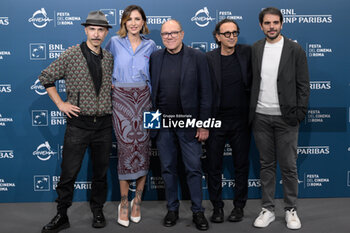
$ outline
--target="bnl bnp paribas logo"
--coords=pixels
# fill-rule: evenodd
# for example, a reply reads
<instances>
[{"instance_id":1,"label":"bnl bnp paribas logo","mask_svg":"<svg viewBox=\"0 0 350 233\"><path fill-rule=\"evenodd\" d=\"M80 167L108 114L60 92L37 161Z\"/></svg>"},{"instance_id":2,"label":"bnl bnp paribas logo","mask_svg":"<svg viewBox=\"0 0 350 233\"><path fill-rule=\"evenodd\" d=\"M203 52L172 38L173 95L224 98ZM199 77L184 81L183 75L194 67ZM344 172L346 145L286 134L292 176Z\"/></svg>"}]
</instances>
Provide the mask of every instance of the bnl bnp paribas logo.
<instances>
[{"instance_id":1,"label":"bnl bnp paribas logo","mask_svg":"<svg viewBox=\"0 0 350 233\"><path fill-rule=\"evenodd\" d=\"M9 17L0 17L0 25L6 26L9 25Z\"/></svg>"},{"instance_id":2,"label":"bnl bnp paribas logo","mask_svg":"<svg viewBox=\"0 0 350 233\"><path fill-rule=\"evenodd\" d=\"M34 191L50 191L50 176L48 175L34 175L34 179L33 181L34 187Z\"/></svg>"},{"instance_id":3,"label":"bnl bnp paribas logo","mask_svg":"<svg viewBox=\"0 0 350 233\"><path fill-rule=\"evenodd\" d=\"M312 24L328 24L333 22L331 14L297 14L295 11L295 9L281 9L281 13L283 14L284 19L284 23L289 23Z\"/></svg>"},{"instance_id":4,"label":"bnl bnp paribas logo","mask_svg":"<svg viewBox=\"0 0 350 233\"><path fill-rule=\"evenodd\" d=\"M199 50L205 53L206 52L208 51L208 43L206 42L192 42L191 45L192 48Z\"/></svg>"},{"instance_id":5,"label":"bnl bnp paribas logo","mask_svg":"<svg viewBox=\"0 0 350 233\"><path fill-rule=\"evenodd\" d=\"M63 112L59 111L52 111L48 112L48 110L32 110L32 126L39 126L37 127L44 126L48 126L49 122L50 123L50 125L65 125L66 123L66 116ZM50 121L49 121L49 117L50 117Z\"/></svg>"},{"instance_id":6,"label":"bnl bnp paribas logo","mask_svg":"<svg viewBox=\"0 0 350 233\"><path fill-rule=\"evenodd\" d=\"M11 93L12 91L11 84L0 84L0 93Z\"/></svg>"},{"instance_id":7,"label":"bnl bnp paribas logo","mask_svg":"<svg viewBox=\"0 0 350 233\"><path fill-rule=\"evenodd\" d=\"M47 58L47 53L49 59L56 59L66 50L63 45L64 44L48 44L48 54L47 51L47 44L45 43L29 43L29 54L30 60L46 60Z\"/></svg>"},{"instance_id":8,"label":"bnl bnp paribas logo","mask_svg":"<svg viewBox=\"0 0 350 233\"><path fill-rule=\"evenodd\" d=\"M41 9L34 12L31 18L28 19L28 22L32 23L35 27L40 28L42 28L46 27L49 22L53 21L54 20L49 18L47 13L45 9L43 8L41 8Z\"/></svg>"},{"instance_id":9,"label":"bnl bnp paribas logo","mask_svg":"<svg viewBox=\"0 0 350 233\"><path fill-rule=\"evenodd\" d=\"M48 111L46 110L32 110L32 126L48 126Z\"/></svg>"},{"instance_id":10,"label":"bnl bnp paribas logo","mask_svg":"<svg viewBox=\"0 0 350 233\"><path fill-rule=\"evenodd\" d=\"M213 50L217 48L218 48L218 44L214 43L209 43L208 45L208 42L192 42L191 45L192 48L199 50L205 53L209 51L208 50L212 51Z\"/></svg>"},{"instance_id":11,"label":"bnl bnp paribas logo","mask_svg":"<svg viewBox=\"0 0 350 233\"><path fill-rule=\"evenodd\" d=\"M215 20L215 18L212 18L209 13L209 11L207 7L203 7L205 8L198 10L195 14L191 19L191 21L195 22L197 26L202 27L206 27L210 22Z\"/></svg>"},{"instance_id":12,"label":"bnl bnp paribas logo","mask_svg":"<svg viewBox=\"0 0 350 233\"><path fill-rule=\"evenodd\" d=\"M12 150L0 150L0 159L13 159L14 157L14 151Z\"/></svg>"},{"instance_id":13,"label":"bnl bnp paribas logo","mask_svg":"<svg viewBox=\"0 0 350 233\"><path fill-rule=\"evenodd\" d=\"M171 18L171 16L153 16L150 15L146 16L147 21L147 25L161 25L167 21L169 21ZM119 24L121 21L124 10L119 10ZM106 14L107 19L108 21L108 18Z\"/></svg>"},{"instance_id":14,"label":"bnl bnp paribas logo","mask_svg":"<svg viewBox=\"0 0 350 233\"><path fill-rule=\"evenodd\" d=\"M30 43L29 46L29 50L30 60L46 60L46 43Z\"/></svg>"},{"instance_id":15,"label":"bnl bnp paribas logo","mask_svg":"<svg viewBox=\"0 0 350 233\"><path fill-rule=\"evenodd\" d=\"M332 85L331 86L331 81L310 81L310 89L313 90L327 90L331 89Z\"/></svg>"},{"instance_id":16,"label":"bnl bnp paribas logo","mask_svg":"<svg viewBox=\"0 0 350 233\"><path fill-rule=\"evenodd\" d=\"M117 18L116 9L100 9L100 11L102 11L105 15L107 20L110 25L116 25L117 23Z\"/></svg>"}]
</instances>

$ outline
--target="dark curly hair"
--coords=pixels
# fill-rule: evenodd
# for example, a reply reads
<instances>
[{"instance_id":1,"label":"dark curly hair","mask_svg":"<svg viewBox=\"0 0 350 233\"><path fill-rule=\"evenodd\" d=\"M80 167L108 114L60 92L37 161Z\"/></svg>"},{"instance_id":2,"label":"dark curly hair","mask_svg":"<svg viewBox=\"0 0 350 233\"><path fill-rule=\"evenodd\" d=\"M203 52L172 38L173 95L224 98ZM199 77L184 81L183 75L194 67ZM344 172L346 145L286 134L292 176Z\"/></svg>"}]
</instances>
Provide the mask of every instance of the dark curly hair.
<instances>
[{"instance_id":1,"label":"dark curly hair","mask_svg":"<svg viewBox=\"0 0 350 233\"><path fill-rule=\"evenodd\" d=\"M266 14L276 15L279 16L281 24L282 22L283 24L283 16L279 9L278 9L274 7L270 7L263 9L259 14L259 21L261 25L263 23L263 19Z\"/></svg>"},{"instance_id":2,"label":"dark curly hair","mask_svg":"<svg viewBox=\"0 0 350 233\"><path fill-rule=\"evenodd\" d=\"M240 29L236 21L232 19L226 19L228 18L221 20L220 22L216 24L214 31L213 30L212 34L214 38L214 39L219 46L221 46L221 42L217 40L216 35L218 35L220 32L220 28L222 24L227 23L234 23L236 25L238 33L240 30Z\"/></svg>"}]
</instances>

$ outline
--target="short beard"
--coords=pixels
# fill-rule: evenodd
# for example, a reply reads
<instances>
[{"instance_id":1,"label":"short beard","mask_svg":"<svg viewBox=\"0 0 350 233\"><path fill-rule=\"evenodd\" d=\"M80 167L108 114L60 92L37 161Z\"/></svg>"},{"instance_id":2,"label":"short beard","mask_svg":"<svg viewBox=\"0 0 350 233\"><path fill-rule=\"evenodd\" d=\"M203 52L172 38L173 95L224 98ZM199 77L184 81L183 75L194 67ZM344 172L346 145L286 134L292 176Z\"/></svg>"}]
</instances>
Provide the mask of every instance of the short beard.
<instances>
[{"instance_id":1,"label":"short beard","mask_svg":"<svg viewBox=\"0 0 350 233\"><path fill-rule=\"evenodd\" d=\"M274 40L279 37L280 33L277 33L279 34L275 34L277 35L272 37L267 34L265 34L267 38L273 41Z\"/></svg>"}]
</instances>

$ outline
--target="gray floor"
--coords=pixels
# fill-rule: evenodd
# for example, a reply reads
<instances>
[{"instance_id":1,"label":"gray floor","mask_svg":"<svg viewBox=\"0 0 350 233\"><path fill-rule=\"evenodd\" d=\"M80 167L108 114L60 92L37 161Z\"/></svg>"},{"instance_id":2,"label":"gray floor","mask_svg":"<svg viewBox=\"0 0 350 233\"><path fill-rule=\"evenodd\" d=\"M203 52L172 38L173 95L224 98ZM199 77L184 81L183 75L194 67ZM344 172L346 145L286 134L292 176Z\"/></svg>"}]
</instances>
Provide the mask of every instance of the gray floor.
<instances>
[{"instance_id":1,"label":"gray floor","mask_svg":"<svg viewBox=\"0 0 350 233\"><path fill-rule=\"evenodd\" d=\"M86 233L127 232L153 233L158 232L165 232L198 233L192 221L189 201L182 201L180 209L180 218L177 224L173 227L162 227L162 220L166 212L164 201L144 201L142 204L142 221L137 224L132 224L127 228L123 228L116 223L117 211L118 202L110 202L106 203L104 210L107 221L107 226L102 229L95 229L91 227L91 221L92 217L87 202L75 202L69 210L68 214L70 218L71 227L61 232L65 233L73 233L82 232ZM299 199L298 213L302 223L302 228L294 232L303 233L350 233L350 198L330 198L328 199ZM0 233L37 233L41 231L42 226L52 218L56 212L55 207L55 203L4 203L0 205ZM265 232L274 233L292 232L292 231L286 228L284 218L284 213L282 209L282 200L277 200L276 207L276 220L264 229L253 228L252 223L260 210L260 200L249 200L245 209L245 218L242 222L236 223L226 222L219 224L214 224L210 223L210 229L206 232L214 232L218 233L233 232L242 233L247 232L252 233L257 232L261 233ZM203 205L206 209L206 216L209 218L211 214L211 205L209 201L204 201ZM225 212L226 216L232 209L231 201L225 201Z\"/></svg>"}]
</instances>

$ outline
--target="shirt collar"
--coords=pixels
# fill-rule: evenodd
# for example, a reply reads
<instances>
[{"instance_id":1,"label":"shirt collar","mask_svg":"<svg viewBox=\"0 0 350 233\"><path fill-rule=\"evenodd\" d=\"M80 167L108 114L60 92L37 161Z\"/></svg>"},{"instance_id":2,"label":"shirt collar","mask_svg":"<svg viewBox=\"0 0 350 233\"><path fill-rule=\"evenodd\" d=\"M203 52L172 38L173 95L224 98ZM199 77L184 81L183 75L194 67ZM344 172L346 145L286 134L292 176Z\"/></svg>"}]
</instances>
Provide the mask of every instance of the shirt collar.
<instances>
[{"instance_id":1,"label":"shirt collar","mask_svg":"<svg viewBox=\"0 0 350 233\"><path fill-rule=\"evenodd\" d=\"M99 59L103 59L103 52L102 48L100 48L100 52L101 53L97 54L88 47L86 42L82 42L81 46L82 48L82 50L83 48L85 52L88 52L95 56L101 58Z\"/></svg>"}]
</instances>

